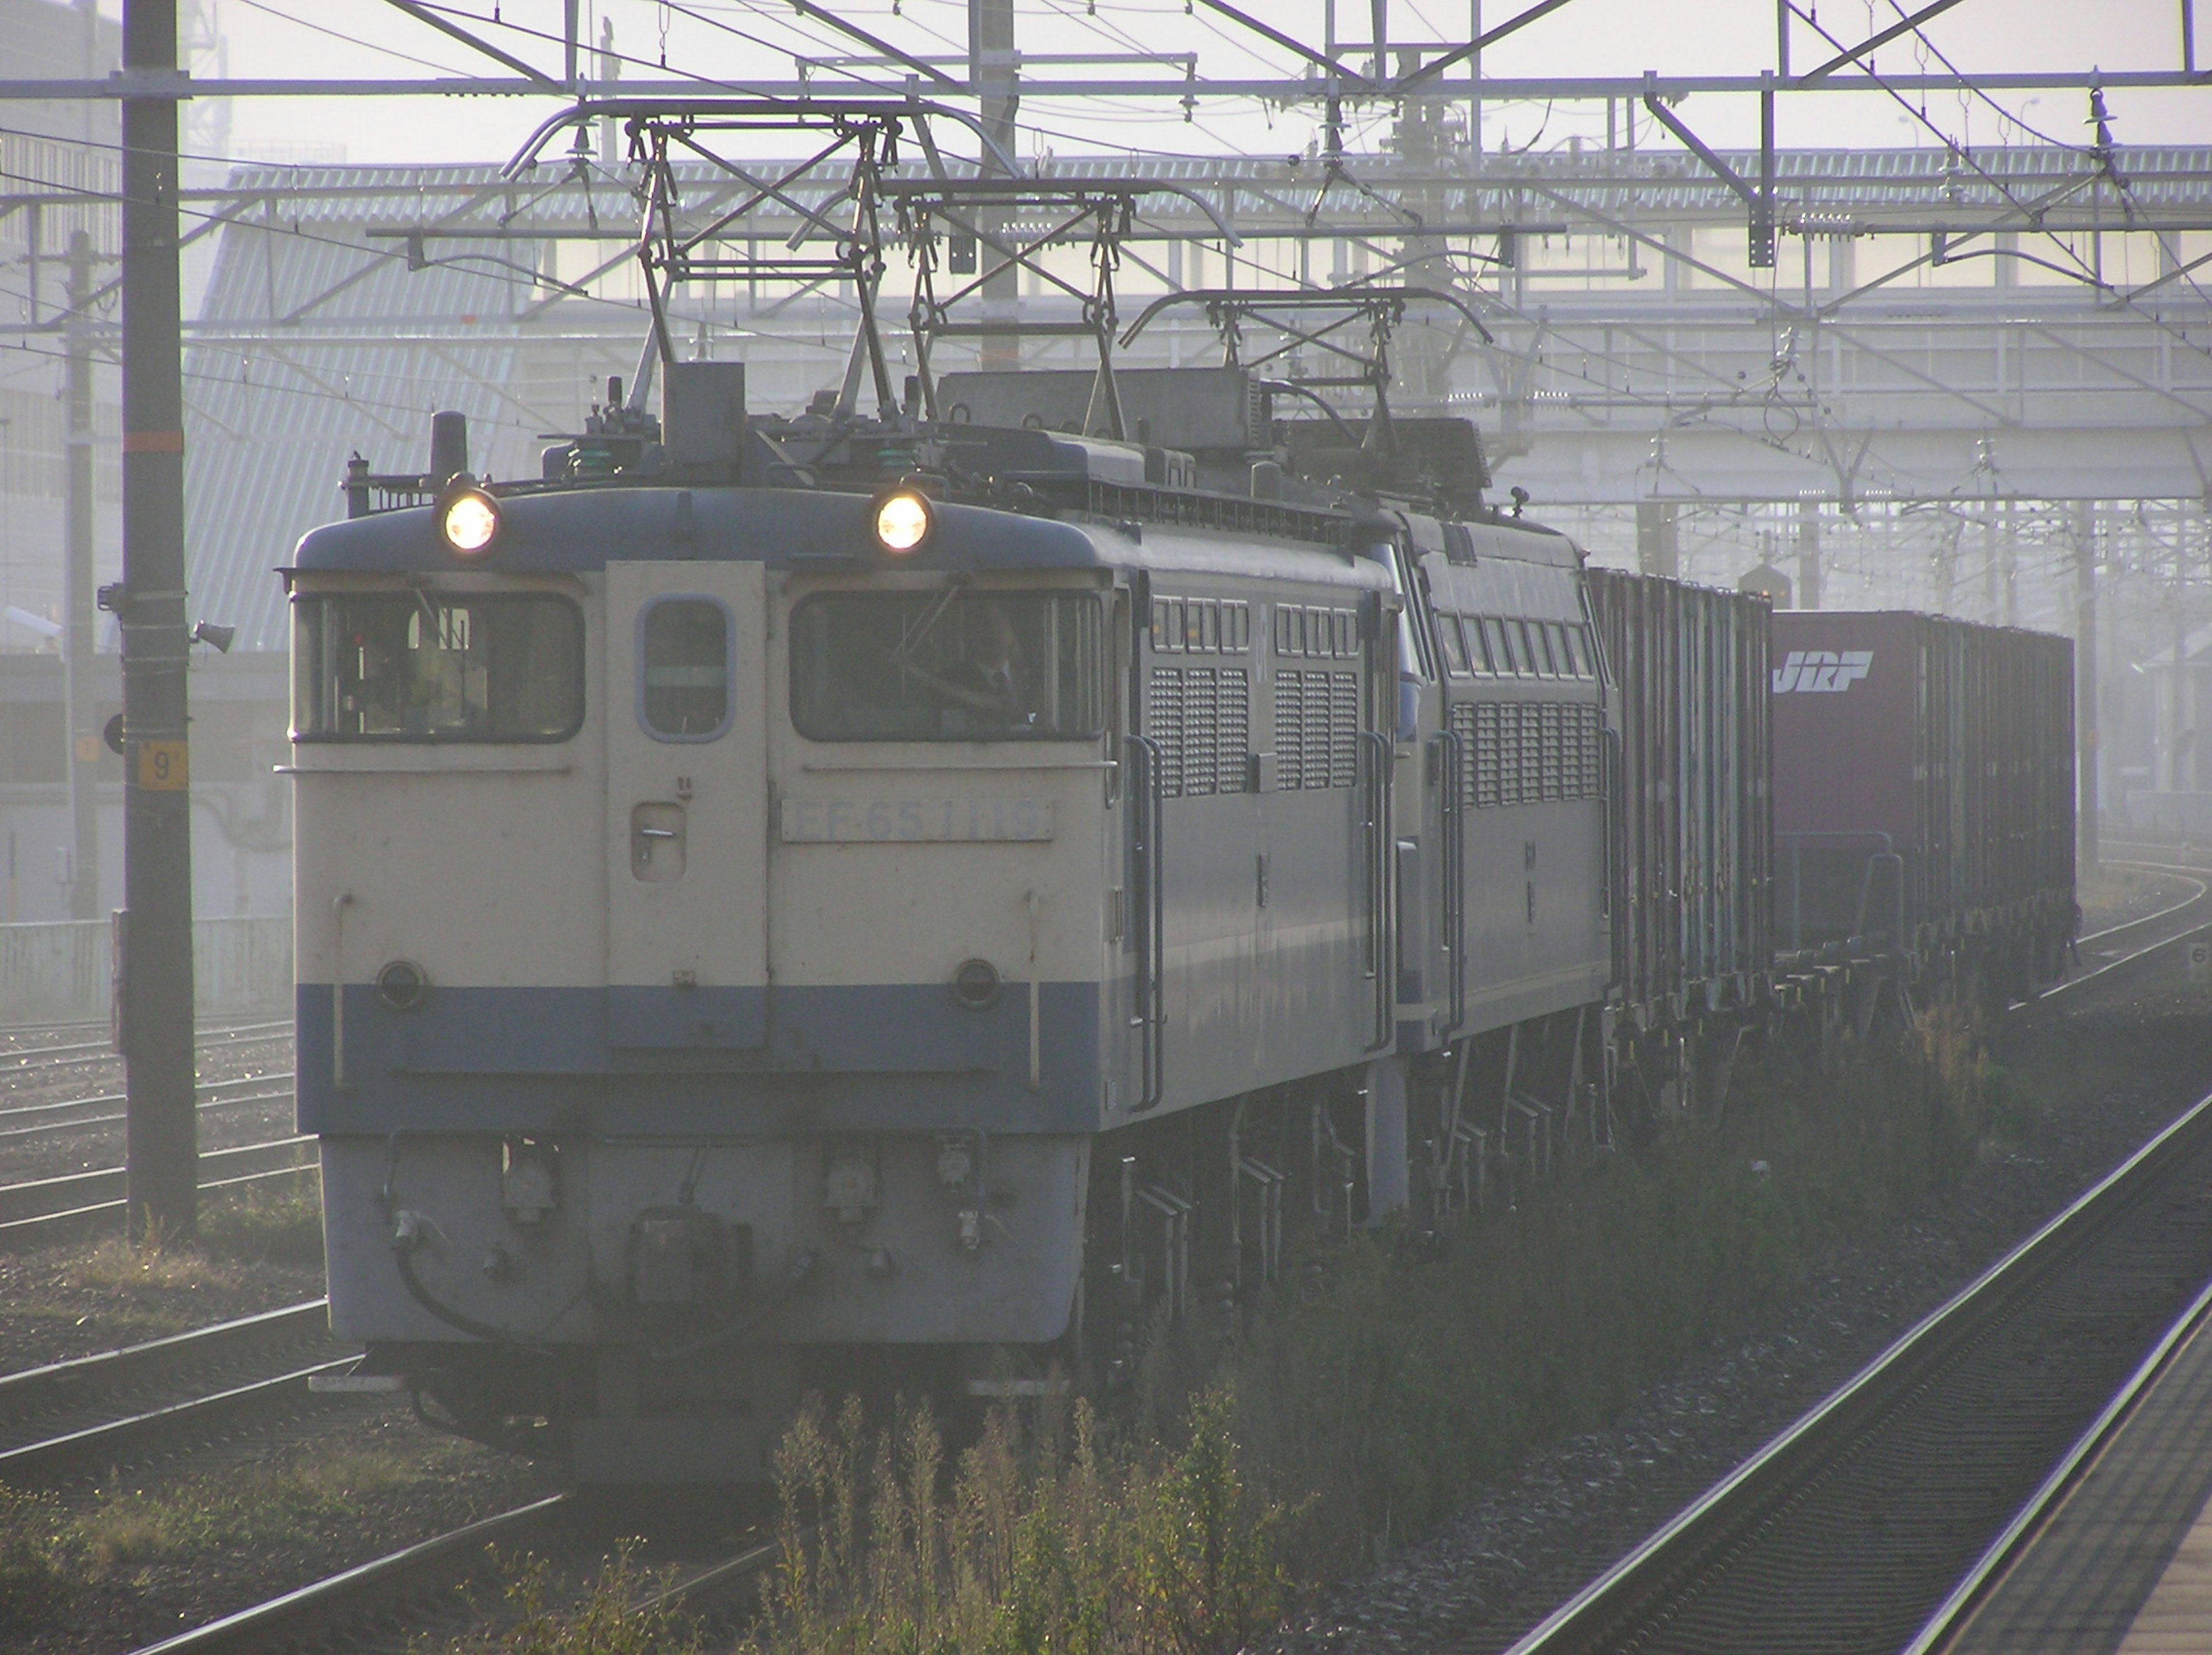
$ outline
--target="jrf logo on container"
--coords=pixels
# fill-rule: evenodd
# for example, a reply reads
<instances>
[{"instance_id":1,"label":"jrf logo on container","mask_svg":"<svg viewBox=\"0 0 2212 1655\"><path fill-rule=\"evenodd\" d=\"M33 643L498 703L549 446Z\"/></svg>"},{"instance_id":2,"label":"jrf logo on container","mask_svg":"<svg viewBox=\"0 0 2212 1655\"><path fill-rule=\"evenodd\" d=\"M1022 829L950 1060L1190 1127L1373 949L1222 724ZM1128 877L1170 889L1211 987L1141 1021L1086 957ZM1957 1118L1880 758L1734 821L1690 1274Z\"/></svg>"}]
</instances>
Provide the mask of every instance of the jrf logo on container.
<instances>
[{"instance_id":1,"label":"jrf logo on container","mask_svg":"<svg viewBox=\"0 0 2212 1655\"><path fill-rule=\"evenodd\" d=\"M1791 650L1782 666L1771 673L1773 694L1795 692L1813 693L1842 692L1869 675L1872 660L1872 651Z\"/></svg>"}]
</instances>

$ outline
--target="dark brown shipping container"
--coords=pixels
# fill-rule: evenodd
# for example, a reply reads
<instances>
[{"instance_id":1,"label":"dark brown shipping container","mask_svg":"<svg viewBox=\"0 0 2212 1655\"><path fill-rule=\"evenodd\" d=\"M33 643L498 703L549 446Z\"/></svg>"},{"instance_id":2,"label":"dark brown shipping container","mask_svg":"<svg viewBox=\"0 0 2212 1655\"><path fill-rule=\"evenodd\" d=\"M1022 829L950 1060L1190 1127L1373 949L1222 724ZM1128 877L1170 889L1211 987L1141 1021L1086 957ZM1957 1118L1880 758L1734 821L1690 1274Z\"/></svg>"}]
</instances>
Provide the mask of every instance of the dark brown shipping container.
<instances>
[{"instance_id":1,"label":"dark brown shipping container","mask_svg":"<svg viewBox=\"0 0 2212 1655\"><path fill-rule=\"evenodd\" d=\"M2002 945L2040 944L2051 956L2073 927L2075 845L2072 643L2062 637L1905 612L1786 611L1774 616L1772 689L1778 928L1783 947L1810 947L1854 936L1918 952L1987 938Z\"/></svg>"},{"instance_id":2,"label":"dark brown shipping container","mask_svg":"<svg viewBox=\"0 0 2212 1655\"><path fill-rule=\"evenodd\" d=\"M1610 678L1608 726L1616 740L1610 798L1614 977L1626 1012L1646 1025L1755 999L1773 955L1768 608L1765 598L1594 568L1590 583Z\"/></svg>"}]
</instances>

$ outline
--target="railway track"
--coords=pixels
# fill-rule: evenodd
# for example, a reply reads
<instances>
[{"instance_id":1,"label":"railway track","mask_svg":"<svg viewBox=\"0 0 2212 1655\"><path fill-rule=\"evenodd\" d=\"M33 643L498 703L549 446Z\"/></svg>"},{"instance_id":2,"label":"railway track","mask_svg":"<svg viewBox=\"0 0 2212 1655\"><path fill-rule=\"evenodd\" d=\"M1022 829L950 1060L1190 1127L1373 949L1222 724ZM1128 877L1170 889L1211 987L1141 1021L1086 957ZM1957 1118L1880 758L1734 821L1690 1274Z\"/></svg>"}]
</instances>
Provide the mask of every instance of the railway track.
<instances>
[{"instance_id":1,"label":"railway track","mask_svg":"<svg viewBox=\"0 0 2212 1655\"><path fill-rule=\"evenodd\" d=\"M339 1573L137 1651L135 1655L270 1655L305 1646L321 1652L392 1647L400 1627L451 1615L454 1588L481 1578L494 1545L511 1557L520 1551L553 1549L586 1556L603 1555L610 1541L605 1516L584 1496L562 1493L516 1507ZM674 1609L714 1619L742 1612L776 1559L776 1545L749 1534L743 1542L706 1560L678 1566L673 1581L629 1604L631 1615Z\"/></svg>"},{"instance_id":2,"label":"railway track","mask_svg":"<svg viewBox=\"0 0 2212 1655\"><path fill-rule=\"evenodd\" d=\"M125 1094L104 1094L76 1099L0 1107L0 1149L33 1139L88 1131L125 1122ZM283 1071L240 1079L200 1083L198 1109L204 1112L258 1104L288 1101L294 1097L292 1071Z\"/></svg>"},{"instance_id":3,"label":"railway track","mask_svg":"<svg viewBox=\"0 0 2212 1655\"><path fill-rule=\"evenodd\" d=\"M319 1392L349 1390L343 1378L358 1356L333 1348L327 1334L327 1302L319 1299L112 1351L0 1377L0 1483L23 1489L52 1487L151 1457L185 1451L315 1405ZM392 1646L393 1626L418 1626L453 1615L453 1588L484 1574L493 1544L510 1557L531 1549L577 1563L580 1574L611 1548L616 1535L635 1531L629 1512L620 1520L585 1496L562 1493L481 1519L297 1588L151 1646L165 1652L268 1652L311 1645L319 1650ZM698 1613L744 1602L774 1558L775 1549L754 1535L718 1554L678 1565L672 1585L633 1605L633 1610L681 1607Z\"/></svg>"},{"instance_id":4,"label":"railway track","mask_svg":"<svg viewBox=\"0 0 2212 1655\"><path fill-rule=\"evenodd\" d=\"M195 1444L234 1427L307 1405L315 1377L338 1374L358 1358L331 1345L325 1301L318 1299L128 1347L0 1377L0 1482L16 1488L52 1486L70 1477Z\"/></svg>"},{"instance_id":5,"label":"railway track","mask_svg":"<svg viewBox=\"0 0 2212 1655\"><path fill-rule=\"evenodd\" d=\"M96 1039L69 1042L37 1042L0 1049L0 1077L19 1074L36 1068L71 1067L120 1060L110 1036L105 1033ZM294 1021L289 1018L224 1025L202 1031L196 1040L196 1049L203 1053L289 1038L294 1031ZM13 1038L2 1033L0 1038Z\"/></svg>"},{"instance_id":6,"label":"railway track","mask_svg":"<svg viewBox=\"0 0 2212 1655\"><path fill-rule=\"evenodd\" d=\"M0 1251L13 1251L77 1238L119 1225L125 1216L127 1171L110 1168L0 1186ZM202 1153L198 1158L201 1193L243 1193L259 1189L278 1189L307 1181L319 1174L313 1137L295 1137Z\"/></svg>"},{"instance_id":7,"label":"railway track","mask_svg":"<svg viewBox=\"0 0 2212 1655\"><path fill-rule=\"evenodd\" d=\"M1906 1334L1871 1365L1516 1644L1510 1655L1715 1655L1896 1651L1911 1643L2093 1427L2177 1317L2195 1305L2212 1255L2212 1098L2208 1097L1977 1281Z\"/></svg>"},{"instance_id":8,"label":"railway track","mask_svg":"<svg viewBox=\"0 0 2212 1655\"><path fill-rule=\"evenodd\" d=\"M2033 1000L2016 1002L2009 1010L2048 1002L2200 931L2212 917L2212 867L2129 858L2111 858L2112 864L2182 877L2197 889L2182 901L2081 936L2075 945L2084 965L2078 972L2045 988Z\"/></svg>"}]
</instances>

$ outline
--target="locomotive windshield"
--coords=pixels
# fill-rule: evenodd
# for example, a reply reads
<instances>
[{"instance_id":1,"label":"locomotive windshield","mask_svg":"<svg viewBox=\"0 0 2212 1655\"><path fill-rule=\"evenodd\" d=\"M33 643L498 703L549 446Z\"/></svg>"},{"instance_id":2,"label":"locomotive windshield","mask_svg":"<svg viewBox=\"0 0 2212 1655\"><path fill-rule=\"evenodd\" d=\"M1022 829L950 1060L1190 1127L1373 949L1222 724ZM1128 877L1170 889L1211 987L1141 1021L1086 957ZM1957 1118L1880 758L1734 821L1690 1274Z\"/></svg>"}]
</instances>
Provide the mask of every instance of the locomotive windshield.
<instances>
[{"instance_id":1,"label":"locomotive windshield","mask_svg":"<svg viewBox=\"0 0 2212 1655\"><path fill-rule=\"evenodd\" d=\"M1089 594L1020 594L948 587L936 591L818 596L800 604L793 620L791 697L793 722L803 735L817 740L1087 739L1102 730L1107 679L1100 604Z\"/></svg>"},{"instance_id":2,"label":"locomotive windshield","mask_svg":"<svg viewBox=\"0 0 2212 1655\"><path fill-rule=\"evenodd\" d=\"M562 597L532 595L443 594L416 592L301 598L295 600L294 739L302 740L532 742L565 740L580 727L583 709L583 620L578 607Z\"/></svg>"}]
</instances>

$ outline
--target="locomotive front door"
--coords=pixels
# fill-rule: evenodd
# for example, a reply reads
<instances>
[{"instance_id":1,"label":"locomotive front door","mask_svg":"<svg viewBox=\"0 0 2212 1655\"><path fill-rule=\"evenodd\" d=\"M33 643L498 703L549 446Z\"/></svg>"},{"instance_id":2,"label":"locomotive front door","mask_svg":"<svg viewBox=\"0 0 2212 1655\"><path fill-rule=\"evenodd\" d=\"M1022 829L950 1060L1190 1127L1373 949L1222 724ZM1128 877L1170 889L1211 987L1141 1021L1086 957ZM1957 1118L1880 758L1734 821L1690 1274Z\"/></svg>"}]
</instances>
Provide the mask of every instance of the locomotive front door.
<instances>
[{"instance_id":1,"label":"locomotive front door","mask_svg":"<svg viewBox=\"0 0 2212 1655\"><path fill-rule=\"evenodd\" d=\"M762 1046L766 1039L765 579L759 563L616 563L608 565L606 657L606 1008L609 1043L615 1047L728 1049Z\"/></svg>"}]
</instances>

